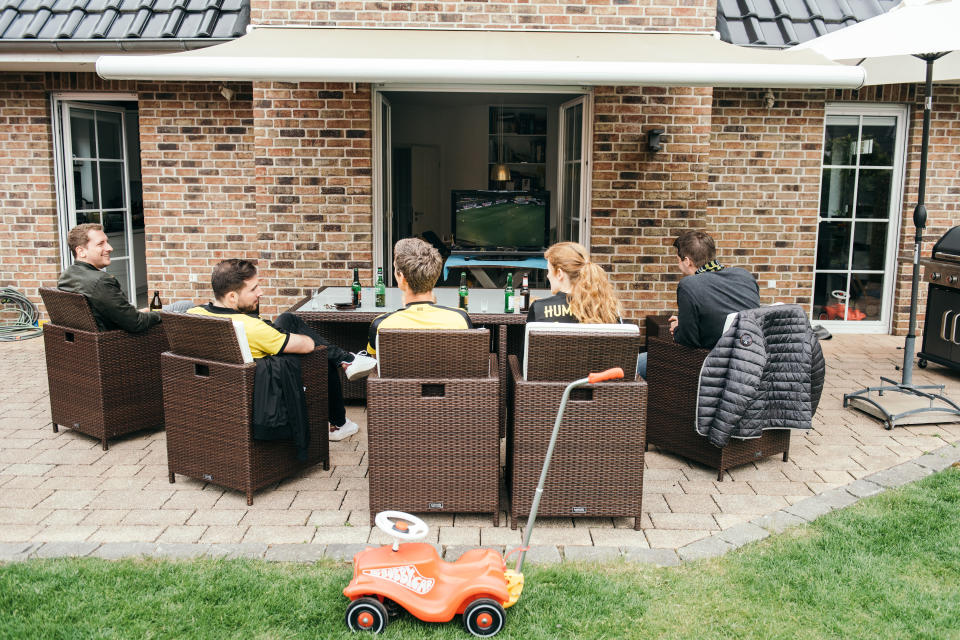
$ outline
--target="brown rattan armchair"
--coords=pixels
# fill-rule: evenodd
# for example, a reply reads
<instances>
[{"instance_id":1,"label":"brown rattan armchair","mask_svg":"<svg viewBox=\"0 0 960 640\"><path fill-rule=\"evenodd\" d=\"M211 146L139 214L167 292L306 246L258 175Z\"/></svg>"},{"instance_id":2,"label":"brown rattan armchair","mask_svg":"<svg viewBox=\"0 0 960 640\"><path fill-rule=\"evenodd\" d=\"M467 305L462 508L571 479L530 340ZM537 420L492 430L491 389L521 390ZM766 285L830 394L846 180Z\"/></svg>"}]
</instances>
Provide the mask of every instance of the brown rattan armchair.
<instances>
[{"instance_id":1,"label":"brown rattan armchair","mask_svg":"<svg viewBox=\"0 0 960 640\"><path fill-rule=\"evenodd\" d=\"M142 334L132 334L122 330L99 331L85 295L41 287L40 293L51 320L45 324L43 332L53 431L58 432L58 424L99 439L104 450L108 450L108 439L140 430L162 428L164 424L162 389L160 373L160 354L168 348L163 325L157 325Z\"/></svg>"},{"instance_id":2,"label":"brown rattan armchair","mask_svg":"<svg viewBox=\"0 0 960 640\"><path fill-rule=\"evenodd\" d=\"M765 430L759 439L731 439L725 447L718 448L696 431L698 393L701 367L710 350L695 349L674 343L669 331L669 323L660 318L647 318L647 343L648 351L647 374L650 408L646 443L656 445L659 449L673 453L718 470L717 480L722 482L724 470L781 453L785 462L788 458L791 432L787 429Z\"/></svg>"},{"instance_id":3,"label":"brown rattan armchair","mask_svg":"<svg viewBox=\"0 0 960 640\"><path fill-rule=\"evenodd\" d=\"M565 412L539 507L539 515L566 517L634 517L634 529L640 529L643 483L647 390L646 382L634 376L640 341L639 334L611 334L599 329L561 331L541 334L531 330L528 336L526 379L519 358L509 355L511 406L507 435L508 476L511 492L511 528L516 528L518 518L529 515L551 433L564 389L570 382L612 367L622 367L626 374L625 380L597 384L574 390Z\"/></svg>"},{"instance_id":4,"label":"brown rattan armchair","mask_svg":"<svg viewBox=\"0 0 960 640\"><path fill-rule=\"evenodd\" d=\"M309 422L309 447L306 461L298 461L294 444L287 441L262 441L253 439L253 408L255 363L245 361L231 320L193 315L162 313L172 350L162 355L162 367L169 479L173 483L177 473L246 493L247 505L252 504L255 491L295 474L306 467L322 462L324 470L329 468L329 449L327 419L327 364L325 347L319 347L312 353L304 356L301 365Z\"/></svg>"},{"instance_id":5,"label":"brown rattan armchair","mask_svg":"<svg viewBox=\"0 0 960 640\"><path fill-rule=\"evenodd\" d=\"M499 524L499 381L496 355L489 353L489 330L384 330L379 332L377 351L380 371L367 378L368 455L369 459L369 509L372 524L377 512L387 509L398 509L412 512L467 512L492 514L494 527Z\"/></svg>"}]
</instances>

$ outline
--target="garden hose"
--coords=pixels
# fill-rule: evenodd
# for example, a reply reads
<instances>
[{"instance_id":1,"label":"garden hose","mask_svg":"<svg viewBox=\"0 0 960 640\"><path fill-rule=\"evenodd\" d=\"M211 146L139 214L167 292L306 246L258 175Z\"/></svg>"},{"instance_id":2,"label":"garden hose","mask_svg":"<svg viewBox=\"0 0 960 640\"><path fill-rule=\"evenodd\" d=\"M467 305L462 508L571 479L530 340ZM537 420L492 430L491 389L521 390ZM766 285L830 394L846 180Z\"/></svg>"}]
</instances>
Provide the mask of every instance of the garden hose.
<instances>
[{"instance_id":1,"label":"garden hose","mask_svg":"<svg viewBox=\"0 0 960 640\"><path fill-rule=\"evenodd\" d=\"M24 340L41 336L44 331L38 326L39 312L36 306L25 296L13 288L0 288L0 305L11 305L19 312L19 317L14 321L8 321L0 322L0 341L4 342Z\"/></svg>"}]
</instances>

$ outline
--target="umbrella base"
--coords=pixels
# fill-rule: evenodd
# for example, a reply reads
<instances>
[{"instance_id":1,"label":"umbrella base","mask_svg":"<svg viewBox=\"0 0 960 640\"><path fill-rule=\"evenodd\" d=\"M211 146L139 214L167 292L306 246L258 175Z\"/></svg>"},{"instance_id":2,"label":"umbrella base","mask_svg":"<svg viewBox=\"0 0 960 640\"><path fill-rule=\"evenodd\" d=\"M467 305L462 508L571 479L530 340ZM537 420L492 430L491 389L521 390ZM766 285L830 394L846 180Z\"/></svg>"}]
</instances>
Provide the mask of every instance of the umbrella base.
<instances>
[{"instance_id":1,"label":"umbrella base","mask_svg":"<svg viewBox=\"0 0 960 640\"><path fill-rule=\"evenodd\" d=\"M905 385L889 379L881 377L881 381L887 385L866 388L844 395L843 406L857 410L880 420L888 430L898 426L921 424L960 422L960 406L942 394L945 385Z\"/></svg>"}]
</instances>

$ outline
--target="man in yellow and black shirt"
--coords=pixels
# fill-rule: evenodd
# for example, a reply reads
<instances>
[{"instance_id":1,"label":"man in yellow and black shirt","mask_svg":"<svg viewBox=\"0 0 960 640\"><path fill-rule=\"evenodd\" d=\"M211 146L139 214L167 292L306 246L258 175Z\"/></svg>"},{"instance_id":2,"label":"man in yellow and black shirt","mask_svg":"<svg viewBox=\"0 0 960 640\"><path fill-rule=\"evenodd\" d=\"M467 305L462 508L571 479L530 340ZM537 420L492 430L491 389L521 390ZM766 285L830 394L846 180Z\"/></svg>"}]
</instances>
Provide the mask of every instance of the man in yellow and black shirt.
<instances>
[{"instance_id":1,"label":"man in yellow and black shirt","mask_svg":"<svg viewBox=\"0 0 960 640\"><path fill-rule=\"evenodd\" d=\"M406 238L397 242L394 248L394 262L395 278L402 295L404 308L378 317L371 323L368 335L367 353L376 355L376 339L379 329L471 329L473 326L468 315L464 310L440 306L435 303L433 288L441 273L443 261L438 251L431 245L417 238Z\"/></svg>"},{"instance_id":2,"label":"man in yellow and black shirt","mask_svg":"<svg viewBox=\"0 0 960 640\"><path fill-rule=\"evenodd\" d=\"M251 355L255 360L282 354L305 354L313 352L315 344L325 345L328 361L328 417L331 425L329 439L337 441L358 432L358 425L346 417L338 367L344 368L349 380L357 379L369 374L376 365L375 361L364 356L356 356L325 340L297 316L291 313L283 313L271 323L260 318L256 313L262 292L255 265L243 259L228 259L220 262L214 269L211 280L215 302L189 309L186 313L227 318L243 323Z\"/></svg>"}]
</instances>

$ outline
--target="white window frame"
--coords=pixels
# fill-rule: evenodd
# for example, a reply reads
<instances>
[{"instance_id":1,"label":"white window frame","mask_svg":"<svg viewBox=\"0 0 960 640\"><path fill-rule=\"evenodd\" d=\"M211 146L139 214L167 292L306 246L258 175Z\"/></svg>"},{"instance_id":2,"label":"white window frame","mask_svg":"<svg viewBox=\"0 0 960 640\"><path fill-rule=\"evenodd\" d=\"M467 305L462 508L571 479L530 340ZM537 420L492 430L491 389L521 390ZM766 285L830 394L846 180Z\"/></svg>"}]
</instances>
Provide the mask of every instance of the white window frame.
<instances>
[{"instance_id":1,"label":"white window frame","mask_svg":"<svg viewBox=\"0 0 960 640\"><path fill-rule=\"evenodd\" d=\"M371 86L372 136L371 142L372 158L372 201L373 271L380 267L387 271L384 261L386 252L382 244L382 226L389 223L381 219L384 208L383 198L391 198L391 185L383 185L382 178L389 173L389 168L382 166L378 144L385 134L382 120L380 116L380 93L394 91L443 93L448 92L474 93L579 94L584 96L584 111L583 164L586 170L582 171L581 184L586 184L586 188L581 190L581 243L589 248L590 230L590 186L592 182L592 120L594 93L590 86L495 85L452 85L379 83Z\"/></svg>"},{"instance_id":2,"label":"white window frame","mask_svg":"<svg viewBox=\"0 0 960 640\"><path fill-rule=\"evenodd\" d=\"M827 119L831 116L894 116L898 119L891 179L890 209L885 262L881 319L876 321L821 320L813 315L816 275L833 270L820 271L814 266L811 283L811 323L822 325L834 333L889 334L892 328L894 294L897 276L897 258L900 247L900 237L904 207L904 186L910 111L907 105L868 103L827 103L825 107L819 164L819 185L817 199L816 252L819 247L819 223L833 219L821 217L820 205L823 187L823 147L826 137Z\"/></svg>"}]
</instances>

